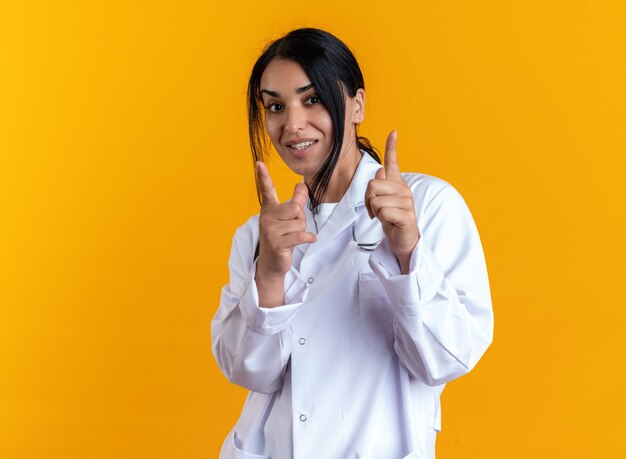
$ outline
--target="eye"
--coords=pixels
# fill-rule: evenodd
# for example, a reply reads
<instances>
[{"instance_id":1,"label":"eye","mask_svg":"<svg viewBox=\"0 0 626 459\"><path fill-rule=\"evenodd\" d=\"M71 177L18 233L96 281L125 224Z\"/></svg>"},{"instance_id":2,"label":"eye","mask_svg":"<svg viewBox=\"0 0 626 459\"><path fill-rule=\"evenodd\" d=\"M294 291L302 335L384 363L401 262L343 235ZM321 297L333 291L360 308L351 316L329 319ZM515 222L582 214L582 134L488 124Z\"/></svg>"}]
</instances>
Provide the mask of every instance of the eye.
<instances>
[{"instance_id":1,"label":"eye","mask_svg":"<svg viewBox=\"0 0 626 459\"><path fill-rule=\"evenodd\" d=\"M306 103L309 105L316 105L321 103L321 99L320 98L317 94L314 94L307 98Z\"/></svg>"},{"instance_id":2,"label":"eye","mask_svg":"<svg viewBox=\"0 0 626 459\"><path fill-rule=\"evenodd\" d=\"M283 109L283 105L278 103L270 103L265 107L267 111L274 113L278 112Z\"/></svg>"}]
</instances>

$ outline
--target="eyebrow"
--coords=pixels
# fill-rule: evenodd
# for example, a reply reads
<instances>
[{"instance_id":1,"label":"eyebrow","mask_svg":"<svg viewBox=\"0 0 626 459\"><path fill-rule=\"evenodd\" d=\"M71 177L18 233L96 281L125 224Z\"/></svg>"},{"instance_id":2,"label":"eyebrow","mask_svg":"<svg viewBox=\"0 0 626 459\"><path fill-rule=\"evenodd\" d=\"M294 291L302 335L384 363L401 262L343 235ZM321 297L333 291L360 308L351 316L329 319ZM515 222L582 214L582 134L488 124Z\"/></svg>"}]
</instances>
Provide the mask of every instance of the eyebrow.
<instances>
[{"instance_id":1,"label":"eyebrow","mask_svg":"<svg viewBox=\"0 0 626 459\"><path fill-rule=\"evenodd\" d=\"M307 91L312 88L313 88L313 84L309 82L309 84L302 87L296 89L296 93L299 94L303 93ZM278 92L266 89L261 89L260 93L263 94L263 93L267 94L272 97L280 97L279 93Z\"/></svg>"}]
</instances>

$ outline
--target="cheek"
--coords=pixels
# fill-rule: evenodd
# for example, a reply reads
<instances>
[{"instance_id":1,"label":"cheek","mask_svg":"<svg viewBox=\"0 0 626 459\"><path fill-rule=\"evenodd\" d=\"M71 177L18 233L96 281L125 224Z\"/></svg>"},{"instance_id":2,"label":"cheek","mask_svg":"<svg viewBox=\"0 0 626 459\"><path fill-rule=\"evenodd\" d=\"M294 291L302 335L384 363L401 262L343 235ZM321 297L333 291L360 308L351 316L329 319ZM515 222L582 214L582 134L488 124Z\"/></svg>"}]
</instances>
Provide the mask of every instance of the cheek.
<instances>
[{"instance_id":1,"label":"cheek","mask_svg":"<svg viewBox=\"0 0 626 459\"><path fill-rule=\"evenodd\" d=\"M322 131L329 142L332 142L333 138L333 132L332 119L328 113L323 113L318 119L318 125L321 131Z\"/></svg>"},{"instance_id":2,"label":"cheek","mask_svg":"<svg viewBox=\"0 0 626 459\"><path fill-rule=\"evenodd\" d=\"M265 125L266 131L270 138L273 143L275 143L279 140L280 136L280 130L277 121L274 119L269 119L271 120L266 119Z\"/></svg>"}]
</instances>

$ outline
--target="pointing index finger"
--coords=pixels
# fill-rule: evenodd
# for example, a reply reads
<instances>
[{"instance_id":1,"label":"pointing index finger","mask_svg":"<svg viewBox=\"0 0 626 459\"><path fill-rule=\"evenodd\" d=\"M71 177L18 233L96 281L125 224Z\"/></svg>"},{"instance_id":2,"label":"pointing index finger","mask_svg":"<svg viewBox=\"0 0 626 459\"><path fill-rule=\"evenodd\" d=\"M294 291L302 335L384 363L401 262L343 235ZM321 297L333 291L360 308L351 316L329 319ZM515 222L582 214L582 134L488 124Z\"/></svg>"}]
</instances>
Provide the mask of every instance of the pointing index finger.
<instances>
[{"instance_id":1,"label":"pointing index finger","mask_svg":"<svg viewBox=\"0 0 626 459\"><path fill-rule=\"evenodd\" d=\"M402 179L398 163L396 145L397 136L397 132L394 130L388 135L385 149L384 166L385 170L387 179L395 180Z\"/></svg>"},{"instance_id":2,"label":"pointing index finger","mask_svg":"<svg viewBox=\"0 0 626 459\"><path fill-rule=\"evenodd\" d=\"M265 164L260 161L256 161L256 169L259 180L260 188L260 192L262 200L262 205L271 204L279 204L280 202L274 185L268 170Z\"/></svg>"}]
</instances>

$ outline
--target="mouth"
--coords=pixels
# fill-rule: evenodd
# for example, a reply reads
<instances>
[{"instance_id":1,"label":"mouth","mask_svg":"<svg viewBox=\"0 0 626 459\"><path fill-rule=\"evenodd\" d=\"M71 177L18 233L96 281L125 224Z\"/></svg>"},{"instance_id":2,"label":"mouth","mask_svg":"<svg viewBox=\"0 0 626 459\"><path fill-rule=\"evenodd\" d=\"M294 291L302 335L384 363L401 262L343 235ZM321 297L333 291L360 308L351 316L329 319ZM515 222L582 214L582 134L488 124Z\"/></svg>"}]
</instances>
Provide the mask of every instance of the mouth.
<instances>
[{"instance_id":1,"label":"mouth","mask_svg":"<svg viewBox=\"0 0 626 459\"><path fill-rule=\"evenodd\" d=\"M287 147L294 150L301 151L305 150L318 141L316 140L302 140L302 141L287 143Z\"/></svg>"},{"instance_id":2,"label":"mouth","mask_svg":"<svg viewBox=\"0 0 626 459\"><path fill-rule=\"evenodd\" d=\"M318 141L317 139L300 139L298 140L289 142L285 144L291 151L293 155L297 158L301 159L308 155L312 148Z\"/></svg>"}]
</instances>

